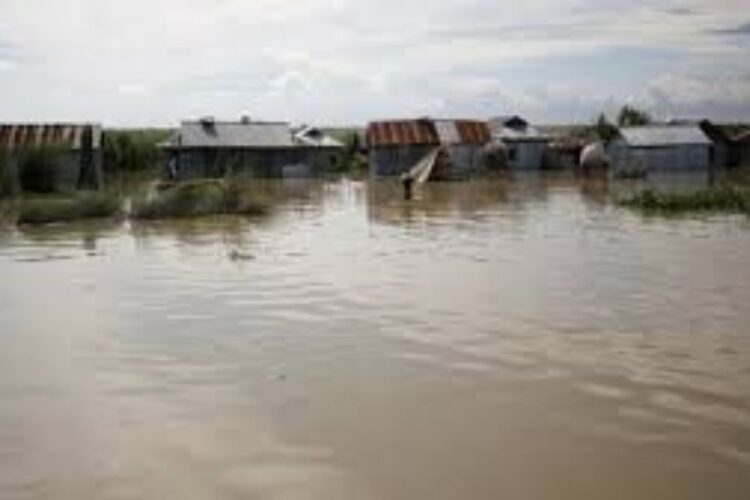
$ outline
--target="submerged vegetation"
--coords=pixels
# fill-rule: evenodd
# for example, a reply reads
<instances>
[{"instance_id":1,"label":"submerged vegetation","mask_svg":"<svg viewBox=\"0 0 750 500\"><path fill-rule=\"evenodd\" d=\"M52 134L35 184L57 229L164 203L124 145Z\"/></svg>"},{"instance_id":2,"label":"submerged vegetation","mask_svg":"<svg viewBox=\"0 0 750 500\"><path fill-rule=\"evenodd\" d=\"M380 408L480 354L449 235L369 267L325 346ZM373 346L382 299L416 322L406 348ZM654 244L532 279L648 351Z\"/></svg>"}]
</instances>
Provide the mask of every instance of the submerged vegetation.
<instances>
[{"instance_id":1,"label":"submerged vegetation","mask_svg":"<svg viewBox=\"0 0 750 500\"><path fill-rule=\"evenodd\" d=\"M135 219L144 219L148 220L170 218L180 218L222 214L255 215L262 215L267 213L269 209L269 203L258 198L256 193L250 189L247 183L239 180L201 180L160 186L155 192L133 202L131 217Z\"/></svg>"},{"instance_id":2,"label":"submerged vegetation","mask_svg":"<svg viewBox=\"0 0 750 500\"><path fill-rule=\"evenodd\" d=\"M113 217L121 212L122 202L120 197L111 193L94 192L79 193L73 197L61 197L57 196L28 198L20 201L17 224L45 224L59 222L66 222L80 219L101 218Z\"/></svg>"},{"instance_id":3,"label":"submerged vegetation","mask_svg":"<svg viewBox=\"0 0 750 500\"><path fill-rule=\"evenodd\" d=\"M672 214L703 211L710 212L744 213L750 215L750 189L728 186L723 187L710 188L690 193L665 193L651 190L647 190L625 199L618 201L623 206L640 209L645 211Z\"/></svg>"},{"instance_id":4,"label":"submerged vegetation","mask_svg":"<svg viewBox=\"0 0 750 500\"><path fill-rule=\"evenodd\" d=\"M361 144L360 136L356 128L340 128L338 129L327 129L326 132L344 144L344 149L341 155L341 161L336 163L336 165L331 173L346 174L359 174L367 170L367 160L362 154L363 143Z\"/></svg>"}]
</instances>

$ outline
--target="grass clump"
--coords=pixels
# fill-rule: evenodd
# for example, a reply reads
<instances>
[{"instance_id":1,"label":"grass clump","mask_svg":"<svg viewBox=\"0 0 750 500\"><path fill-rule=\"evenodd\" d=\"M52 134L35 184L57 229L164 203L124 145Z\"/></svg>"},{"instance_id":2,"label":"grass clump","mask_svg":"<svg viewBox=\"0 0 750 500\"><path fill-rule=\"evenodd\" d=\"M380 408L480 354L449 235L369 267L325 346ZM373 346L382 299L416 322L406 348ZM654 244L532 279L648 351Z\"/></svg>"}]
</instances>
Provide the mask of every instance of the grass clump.
<instances>
[{"instance_id":1,"label":"grass clump","mask_svg":"<svg viewBox=\"0 0 750 500\"><path fill-rule=\"evenodd\" d=\"M677 213L706 211L750 214L750 190L743 188L727 186L723 187L710 188L690 193L665 193L651 190L647 190L620 201L621 205L652 212Z\"/></svg>"},{"instance_id":2,"label":"grass clump","mask_svg":"<svg viewBox=\"0 0 750 500\"><path fill-rule=\"evenodd\" d=\"M134 201L131 215L133 219L153 220L158 219L195 217L220 214L261 215L268 213L268 204L253 196L251 191L240 181L213 180L201 180L181 183L168 184L145 198Z\"/></svg>"},{"instance_id":3,"label":"grass clump","mask_svg":"<svg viewBox=\"0 0 750 500\"><path fill-rule=\"evenodd\" d=\"M25 199L21 201L17 220L17 224L46 224L60 222L67 222L81 219L104 218L113 217L121 211L121 199L117 196L105 193L80 193L73 197L45 197Z\"/></svg>"}]
</instances>

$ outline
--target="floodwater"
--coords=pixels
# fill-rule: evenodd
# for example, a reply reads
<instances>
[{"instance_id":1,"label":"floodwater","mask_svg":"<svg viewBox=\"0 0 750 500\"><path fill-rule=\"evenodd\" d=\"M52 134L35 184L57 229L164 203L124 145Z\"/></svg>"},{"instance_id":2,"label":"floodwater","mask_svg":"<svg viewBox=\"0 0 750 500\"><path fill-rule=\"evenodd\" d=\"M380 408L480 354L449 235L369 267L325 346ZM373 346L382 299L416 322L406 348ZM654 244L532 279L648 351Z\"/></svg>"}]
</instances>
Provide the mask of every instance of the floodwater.
<instances>
[{"instance_id":1,"label":"floodwater","mask_svg":"<svg viewBox=\"0 0 750 500\"><path fill-rule=\"evenodd\" d=\"M222 218L146 224L103 222L0 230L0 497L4 499L577 499L750 499L750 219L743 216L648 217L610 205L610 192L630 186L558 176L531 176L508 181L487 180L429 186L410 202L402 202L397 184L349 181L280 183L272 188L281 201L269 217L252 220Z\"/></svg>"}]
</instances>

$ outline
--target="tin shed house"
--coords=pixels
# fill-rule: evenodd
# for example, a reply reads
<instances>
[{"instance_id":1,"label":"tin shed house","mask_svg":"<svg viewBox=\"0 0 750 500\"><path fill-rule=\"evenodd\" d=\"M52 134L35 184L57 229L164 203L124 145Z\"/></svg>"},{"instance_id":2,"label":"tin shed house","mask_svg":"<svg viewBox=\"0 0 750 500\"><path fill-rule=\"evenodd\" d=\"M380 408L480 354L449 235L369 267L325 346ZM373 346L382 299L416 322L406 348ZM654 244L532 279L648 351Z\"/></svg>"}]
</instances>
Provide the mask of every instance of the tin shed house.
<instances>
[{"instance_id":1,"label":"tin shed house","mask_svg":"<svg viewBox=\"0 0 750 500\"><path fill-rule=\"evenodd\" d=\"M608 146L608 152L615 170L631 168L638 168L646 170L663 169L707 169L711 167L713 143L698 125L649 125L637 127L628 127L620 129L620 137Z\"/></svg>"},{"instance_id":2,"label":"tin shed house","mask_svg":"<svg viewBox=\"0 0 750 500\"><path fill-rule=\"evenodd\" d=\"M534 127L521 117L517 116L491 118L489 122L492 138L503 142L508 147L508 161L511 169L541 169L544 164L545 153L551 138Z\"/></svg>"},{"instance_id":3,"label":"tin shed house","mask_svg":"<svg viewBox=\"0 0 750 500\"><path fill-rule=\"evenodd\" d=\"M368 154L371 172L378 176L390 176L399 175L410 169L428 154L439 148L443 148L443 157L436 171L440 176L451 177L462 176L482 168L483 148L491 139L488 127L484 122L472 120L435 120L424 118L423 119L373 122L369 124L367 132Z\"/></svg>"},{"instance_id":4,"label":"tin shed house","mask_svg":"<svg viewBox=\"0 0 750 500\"><path fill-rule=\"evenodd\" d=\"M309 126L303 126L293 132L294 143L301 149L301 161L295 172L288 168L284 177L305 177L321 173L339 170L343 166L345 145L318 128Z\"/></svg>"},{"instance_id":5,"label":"tin shed house","mask_svg":"<svg viewBox=\"0 0 750 500\"><path fill-rule=\"evenodd\" d=\"M283 177L285 170L293 169L304 162L304 150L295 143L289 124L282 122L255 122L247 120L232 122L203 119L198 121L187 121L182 123L180 129L163 147L167 152L168 160L167 165L169 177L175 180L222 177L228 175L235 175L253 177Z\"/></svg>"},{"instance_id":6,"label":"tin shed house","mask_svg":"<svg viewBox=\"0 0 750 500\"><path fill-rule=\"evenodd\" d=\"M14 180L21 188L29 190L56 192L72 191L78 189L99 189L103 184L102 157L102 127L96 124L0 124L0 153L5 156L13 173Z\"/></svg>"}]
</instances>

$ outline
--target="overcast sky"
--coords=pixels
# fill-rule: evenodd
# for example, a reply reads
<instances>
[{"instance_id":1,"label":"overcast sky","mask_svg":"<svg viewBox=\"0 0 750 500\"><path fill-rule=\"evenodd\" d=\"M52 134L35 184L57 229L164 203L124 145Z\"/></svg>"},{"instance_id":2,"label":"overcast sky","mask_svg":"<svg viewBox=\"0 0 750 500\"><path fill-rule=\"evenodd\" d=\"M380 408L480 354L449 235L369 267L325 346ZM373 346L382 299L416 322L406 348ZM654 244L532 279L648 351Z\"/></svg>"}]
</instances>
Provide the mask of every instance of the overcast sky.
<instances>
[{"instance_id":1,"label":"overcast sky","mask_svg":"<svg viewBox=\"0 0 750 500\"><path fill-rule=\"evenodd\" d=\"M95 120L110 125L172 125L185 118L207 115L232 119L244 114L260 119L276 119L325 124L355 124L374 118L412 116L485 117L497 114L522 114L537 122L554 123L591 120L600 109L612 110L624 102L638 103L660 117L708 117L725 120L750 119L750 0L525 0L512 2L489 0L0 0L0 121L47 120Z\"/></svg>"}]
</instances>

